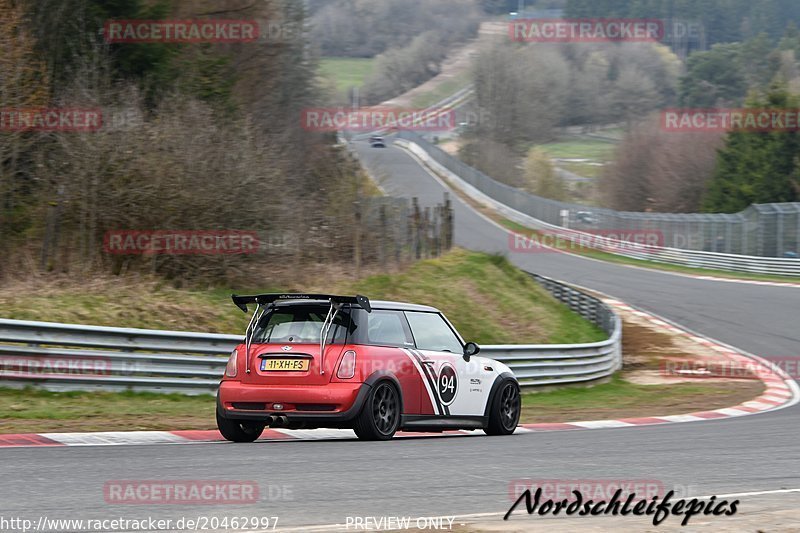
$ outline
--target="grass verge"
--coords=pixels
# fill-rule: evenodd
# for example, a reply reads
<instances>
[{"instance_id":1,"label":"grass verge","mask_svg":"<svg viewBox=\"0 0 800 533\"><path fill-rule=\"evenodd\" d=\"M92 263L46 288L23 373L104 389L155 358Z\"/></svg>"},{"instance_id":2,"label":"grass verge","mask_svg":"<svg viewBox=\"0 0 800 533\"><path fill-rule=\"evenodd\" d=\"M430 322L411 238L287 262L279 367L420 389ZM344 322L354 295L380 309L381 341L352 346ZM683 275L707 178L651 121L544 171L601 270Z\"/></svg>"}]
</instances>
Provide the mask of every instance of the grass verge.
<instances>
[{"instance_id":1,"label":"grass verge","mask_svg":"<svg viewBox=\"0 0 800 533\"><path fill-rule=\"evenodd\" d=\"M439 84L433 89L425 94L421 94L412 98L412 108L427 108L453 95L462 89L468 86L471 81L471 76L470 72L463 72Z\"/></svg>"},{"instance_id":2,"label":"grass verge","mask_svg":"<svg viewBox=\"0 0 800 533\"><path fill-rule=\"evenodd\" d=\"M324 285L308 283L293 287L251 287L215 288L204 291L176 289L157 281L128 278L97 279L89 286L39 284L7 286L0 290L0 306L4 318L125 327L230 333L243 333L249 317L234 307L229 294L297 291L345 293L362 293L373 299L389 299L432 305L441 308L464 336L476 342L489 344L518 343L589 342L605 338L602 331L561 305L528 276L501 257L458 250L454 250L440 258L420 261L396 273L373 275L354 281L340 278Z\"/></svg>"},{"instance_id":3,"label":"grass verge","mask_svg":"<svg viewBox=\"0 0 800 533\"><path fill-rule=\"evenodd\" d=\"M374 70L375 62L374 58L349 58L327 57L320 60L320 66L319 70L322 76L334 81L337 91L342 94L346 94L349 89L353 87L361 87Z\"/></svg>"},{"instance_id":4,"label":"grass verge","mask_svg":"<svg viewBox=\"0 0 800 533\"><path fill-rule=\"evenodd\" d=\"M704 383L699 382L664 385L642 385L626 381L623 376L615 376L610 382L586 388L570 387L547 392L523 394L523 407L522 423L582 421L634 417L663 416L688 413L694 411L729 407L752 399L764 389L760 381L734 383L726 382Z\"/></svg>"},{"instance_id":5,"label":"grass verge","mask_svg":"<svg viewBox=\"0 0 800 533\"><path fill-rule=\"evenodd\" d=\"M604 140L587 138L563 140L540 145L539 148L549 156L554 159L582 159L600 162L608 162L613 160L617 146L615 143Z\"/></svg>"},{"instance_id":6,"label":"grass verge","mask_svg":"<svg viewBox=\"0 0 800 533\"><path fill-rule=\"evenodd\" d=\"M557 167L572 173L585 178L596 178L600 177L603 168L602 164L598 164L595 162L560 162Z\"/></svg>"},{"instance_id":7,"label":"grass verge","mask_svg":"<svg viewBox=\"0 0 800 533\"><path fill-rule=\"evenodd\" d=\"M555 300L530 277L502 257L461 250L455 250L440 259L421 261L401 274L372 276L341 288L346 292L367 294L370 298L406 301L429 304L441 309L468 340L486 344L525 343L579 343L603 340L606 334Z\"/></svg>"},{"instance_id":8,"label":"grass verge","mask_svg":"<svg viewBox=\"0 0 800 533\"><path fill-rule=\"evenodd\" d=\"M163 281L136 277L124 278L107 277L94 279L84 285L78 285L74 282L62 283L45 281L33 284L14 284L0 288L0 306L2 318L119 327L229 333L244 331L248 318L234 307L230 300L230 290L214 289L206 291L198 290L176 289Z\"/></svg>"},{"instance_id":9,"label":"grass verge","mask_svg":"<svg viewBox=\"0 0 800 533\"><path fill-rule=\"evenodd\" d=\"M215 429L215 399L210 395L188 396L178 394L82 392L51 392L35 389L0 389L0 433L82 432L95 431L139 431L144 430Z\"/></svg>"}]
</instances>

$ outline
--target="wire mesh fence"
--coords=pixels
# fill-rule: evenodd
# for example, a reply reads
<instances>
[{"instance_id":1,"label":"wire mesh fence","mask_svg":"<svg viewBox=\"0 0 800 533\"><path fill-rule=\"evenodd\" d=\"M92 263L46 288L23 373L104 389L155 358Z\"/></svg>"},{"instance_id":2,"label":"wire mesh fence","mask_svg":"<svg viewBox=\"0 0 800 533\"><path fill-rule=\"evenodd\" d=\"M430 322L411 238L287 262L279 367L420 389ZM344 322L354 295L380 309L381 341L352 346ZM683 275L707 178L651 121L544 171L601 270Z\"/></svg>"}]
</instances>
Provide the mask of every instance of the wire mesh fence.
<instances>
[{"instance_id":1,"label":"wire mesh fence","mask_svg":"<svg viewBox=\"0 0 800 533\"><path fill-rule=\"evenodd\" d=\"M437 162L489 197L520 212L550 224L586 232L631 230L638 232L657 232L664 247L688 250L755 256L797 258L800 254L800 203L754 204L738 214L692 214L624 212L546 199L499 182L447 153L414 132L400 131L398 137L417 143Z\"/></svg>"}]
</instances>

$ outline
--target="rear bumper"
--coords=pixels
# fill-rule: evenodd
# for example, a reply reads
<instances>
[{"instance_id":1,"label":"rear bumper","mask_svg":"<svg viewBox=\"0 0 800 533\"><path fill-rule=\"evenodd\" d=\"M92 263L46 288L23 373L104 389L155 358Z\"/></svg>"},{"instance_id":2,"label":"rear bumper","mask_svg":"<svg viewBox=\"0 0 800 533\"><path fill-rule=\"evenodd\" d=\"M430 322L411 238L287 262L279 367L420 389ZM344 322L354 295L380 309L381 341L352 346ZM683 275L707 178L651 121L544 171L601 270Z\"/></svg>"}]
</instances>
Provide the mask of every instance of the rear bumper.
<instances>
[{"instance_id":1,"label":"rear bumper","mask_svg":"<svg viewBox=\"0 0 800 533\"><path fill-rule=\"evenodd\" d=\"M301 422L309 425L334 426L349 422L357 416L361 409L371 388L367 383L331 383L319 387L299 386L271 386L246 384L236 381L222 381L217 396L217 408L220 416L227 419L267 422L274 416L286 416L290 423ZM282 409L276 409L274 404L281 404Z\"/></svg>"}]
</instances>

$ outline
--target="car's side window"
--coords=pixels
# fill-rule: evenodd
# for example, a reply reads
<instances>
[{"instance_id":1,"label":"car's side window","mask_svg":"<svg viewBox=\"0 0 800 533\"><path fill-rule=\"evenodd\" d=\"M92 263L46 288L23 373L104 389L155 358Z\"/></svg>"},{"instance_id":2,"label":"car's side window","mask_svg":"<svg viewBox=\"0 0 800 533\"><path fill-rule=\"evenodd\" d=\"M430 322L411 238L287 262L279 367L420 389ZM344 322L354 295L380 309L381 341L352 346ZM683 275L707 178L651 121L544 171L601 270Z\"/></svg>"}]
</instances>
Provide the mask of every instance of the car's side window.
<instances>
[{"instance_id":1,"label":"car's side window","mask_svg":"<svg viewBox=\"0 0 800 533\"><path fill-rule=\"evenodd\" d=\"M437 351L443 351L461 354L463 351L463 347L457 336L446 322L438 313L424 312L404 312L410 325L416 346L419 349Z\"/></svg>"},{"instance_id":2,"label":"car's side window","mask_svg":"<svg viewBox=\"0 0 800 533\"><path fill-rule=\"evenodd\" d=\"M406 325L402 312L398 311L382 310L374 310L366 316L368 322L367 335L367 343L372 345L387 346L409 347L413 346L413 341Z\"/></svg>"}]
</instances>

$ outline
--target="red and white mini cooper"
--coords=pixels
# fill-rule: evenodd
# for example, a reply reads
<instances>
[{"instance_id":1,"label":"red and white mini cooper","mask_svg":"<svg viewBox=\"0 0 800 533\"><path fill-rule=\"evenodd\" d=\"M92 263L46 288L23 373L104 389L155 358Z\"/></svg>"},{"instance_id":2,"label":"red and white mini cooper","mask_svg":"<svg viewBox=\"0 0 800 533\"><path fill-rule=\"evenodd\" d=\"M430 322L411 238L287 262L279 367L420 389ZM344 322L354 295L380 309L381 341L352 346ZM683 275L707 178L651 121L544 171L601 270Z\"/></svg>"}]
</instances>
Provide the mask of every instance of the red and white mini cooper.
<instances>
[{"instance_id":1,"label":"red and white mini cooper","mask_svg":"<svg viewBox=\"0 0 800 533\"><path fill-rule=\"evenodd\" d=\"M246 332L245 342L233 350L217 395L217 423L222 436L233 442L252 442L260 436L266 426L297 429L326 428L352 428L360 439L387 440L399 430L438 432L448 429L482 429L490 435L513 434L519 420L521 405L518 382L507 365L477 355L480 349L475 343L465 343L450 322L437 309L421 305L369 300L361 295L353 297L312 294L273 294L254 296L233 296L234 303L246 313L249 303L257 306Z\"/></svg>"}]
</instances>

